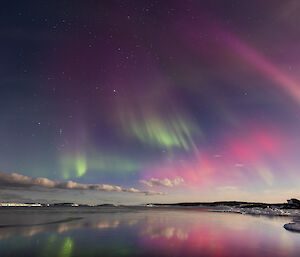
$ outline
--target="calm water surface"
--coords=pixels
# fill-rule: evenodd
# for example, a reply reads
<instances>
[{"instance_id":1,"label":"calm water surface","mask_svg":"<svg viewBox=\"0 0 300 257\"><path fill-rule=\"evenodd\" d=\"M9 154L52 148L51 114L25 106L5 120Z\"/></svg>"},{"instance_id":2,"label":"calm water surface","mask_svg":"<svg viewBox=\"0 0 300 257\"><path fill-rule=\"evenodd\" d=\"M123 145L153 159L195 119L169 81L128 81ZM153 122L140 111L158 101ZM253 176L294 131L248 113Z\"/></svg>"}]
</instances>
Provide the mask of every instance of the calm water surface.
<instances>
[{"instance_id":1,"label":"calm water surface","mask_svg":"<svg viewBox=\"0 0 300 257\"><path fill-rule=\"evenodd\" d=\"M287 257L291 256L300 257L300 233L294 233L287 231L283 228L284 223L292 222L292 218L255 216L228 213L212 212L206 209L154 208L112 208L104 207L100 208L0 208L0 257L11 256L65 257L78 256L210 256L214 257L231 256L270 256L274 257L281 256Z\"/></svg>"}]
</instances>

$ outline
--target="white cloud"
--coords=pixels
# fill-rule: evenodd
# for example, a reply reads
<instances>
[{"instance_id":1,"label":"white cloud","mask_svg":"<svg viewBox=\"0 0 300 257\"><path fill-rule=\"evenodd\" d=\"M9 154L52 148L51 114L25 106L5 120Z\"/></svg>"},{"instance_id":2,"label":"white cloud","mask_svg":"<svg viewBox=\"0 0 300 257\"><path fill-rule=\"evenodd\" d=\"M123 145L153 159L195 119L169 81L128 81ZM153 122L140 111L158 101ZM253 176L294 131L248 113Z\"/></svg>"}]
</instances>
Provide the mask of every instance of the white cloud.
<instances>
[{"instance_id":1,"label":"white cloud","mask_svg":"<svg viewBox=\"0 0 300 257\"><path fill-rule=\"evenodd\" d=\"M183 178L178 177L173 180L168 179L168 178L163 179L159 180L161 179L152 178L148 181L144 180L140 180L140 182L150 187L156 186L171 187L177 186L183 183L184 182Z\"/></svg>"},{"instance_id":2,"label":"white cloud","mask_svg":"<svg viewBox=\"0 0 300 257\"><path fill-rule=\"evenodd\" d=\"M241 163L237 163L236 162L235 167L241 167L239 168L244 167L244 164Z\"/></svg>"},{"instance_id":3,"label":"white cloud","mask_svg":"<svg viewBox=\"0 0 300 257\"><path fill-rule=\"evenodd\" d=\"M234 191L241 190L237 187L233 186L224 186L220 187L215 188L220 191Z\"/></svg>"},{"instance_id":4,"label":"white cloud","mask_svg":"<svg viewBox=\"0 0 300 257\"><path fill-rule=\"evenodd\" d=\"M31 189L35 187L44 188L58 189L77 190L90 190L112 192L120 192L137 193L141 193L147 195L164 195L160 192L148 191L144 191L134 188L124 188L119 186L104 184L83 184L72 181L64 181L66 182L55 181L45 178L33 178L19 174L15 173L0 173L0 186L7 188L14 188Z\"/></svg>"}]
</instances>

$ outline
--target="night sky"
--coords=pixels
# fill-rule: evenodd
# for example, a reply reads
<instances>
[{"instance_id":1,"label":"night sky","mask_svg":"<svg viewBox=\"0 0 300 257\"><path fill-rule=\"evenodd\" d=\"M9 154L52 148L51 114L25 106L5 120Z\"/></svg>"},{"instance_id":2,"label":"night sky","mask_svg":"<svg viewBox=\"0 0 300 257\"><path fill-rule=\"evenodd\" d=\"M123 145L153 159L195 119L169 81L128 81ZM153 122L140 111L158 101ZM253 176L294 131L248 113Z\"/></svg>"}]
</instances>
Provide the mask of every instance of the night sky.
<instances>
[{"instance_id":1,"label":"night sky","mask_svg":"<svg viewBox=\"0 0 300 257\"><path fill-rule=\"evenodd\" d=\"M245 1L231 0L194 1L190 0L130 0L126 1L109 0L99 1L8 1L0 7L0 201L69 201L85 203L99 203L103 202L130 203L235 200L282 202L291 197L300 197L300 136L300 72L300 2L296 0L249 0Z\"/></svg>"}]
</instances>

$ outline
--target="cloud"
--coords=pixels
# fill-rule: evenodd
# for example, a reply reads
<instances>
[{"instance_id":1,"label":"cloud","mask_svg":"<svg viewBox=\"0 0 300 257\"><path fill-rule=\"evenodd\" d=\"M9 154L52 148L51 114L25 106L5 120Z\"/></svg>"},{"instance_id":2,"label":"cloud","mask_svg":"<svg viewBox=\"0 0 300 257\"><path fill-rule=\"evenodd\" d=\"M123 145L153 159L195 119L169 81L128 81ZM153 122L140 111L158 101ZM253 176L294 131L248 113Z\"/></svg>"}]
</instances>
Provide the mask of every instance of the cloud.
<instances>
[{"instance_id":1,"label":"cloud","mask_svg":"<svg viewBox=\"0 0 300 257\"><path fill-rule=\"evenodd\" d=\"M244 164L241 163L237 163L236 162L235 167L241 167L239 168L244 167Z\"/></svg>"},{"instance_id":2,"label":"cloud","mask_svg":"<svg viewBox=\"0 0 300 257\"><path fill-rule=\"evenodd\" d=\"M223 186L215 188L220 191L234 191L241 190L237 187L235 186Z\"/></svg>"},{"instance_id":3,"label":"cloud","mask_svg":"<svg viewBox=\"0 0 300 257\"><path fill-rule=\"evenodd\" d=\"M171 180L167 178L159 180L160 179L152 178L148 181L144 180L140 180L140 182L150 187L156 186L171 187L177 186L182 183L184 182L183 178L178 177L173 180Z\"/></svg>"},{"instance_id":4,"label":"cloud","mask_svg":"<svg viewBox=\"0 0 300 257\"><path fill-rule=\"evenodd\" d=\"M54 181L47 178L33 178L19 174L15 173L0 173L0 186L6 188L6 189L10 188L14 188L31 189L35 187L53 189L79 190L92 190L96 191L117 192L140 193L147 195L164 195L160 192L148 191L142 191L133 187L129 188L124 188L119 186L104 184L83 184L72 181L68 181L62 182L58 181Z\"/></svg>"}]
</instances>

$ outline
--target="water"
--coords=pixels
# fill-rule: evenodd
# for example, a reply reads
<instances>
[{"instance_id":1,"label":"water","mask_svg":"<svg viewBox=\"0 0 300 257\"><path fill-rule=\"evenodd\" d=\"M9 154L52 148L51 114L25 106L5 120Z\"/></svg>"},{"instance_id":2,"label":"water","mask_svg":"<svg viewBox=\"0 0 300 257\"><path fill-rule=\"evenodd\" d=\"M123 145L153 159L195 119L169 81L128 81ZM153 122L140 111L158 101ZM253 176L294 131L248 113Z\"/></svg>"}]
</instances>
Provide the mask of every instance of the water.
<instances>
[{"instance_id":1,"label":"water","mask_svg":"<svg viewBox=\"0 0 300 257\"><path fill-rule=\"evenodd\" d=\"M254 216L231 213L211 212L210 210L201 208L141 208L135 207L127 208L123 207L113 208L106 207L98 208L71 208L0 208L0 257L13 256L47 257L100 256L195 256L227 257L242 256L270 256L274 257L281 256L287 257L300 255L300 233L294 233L287 231L283 228L284 223L292 222L292 218L284 217L278 217Z\"/></svg>"}]
</instances>

